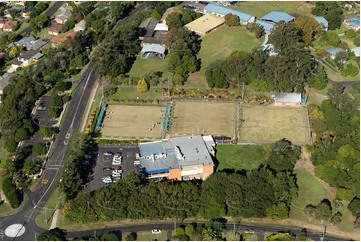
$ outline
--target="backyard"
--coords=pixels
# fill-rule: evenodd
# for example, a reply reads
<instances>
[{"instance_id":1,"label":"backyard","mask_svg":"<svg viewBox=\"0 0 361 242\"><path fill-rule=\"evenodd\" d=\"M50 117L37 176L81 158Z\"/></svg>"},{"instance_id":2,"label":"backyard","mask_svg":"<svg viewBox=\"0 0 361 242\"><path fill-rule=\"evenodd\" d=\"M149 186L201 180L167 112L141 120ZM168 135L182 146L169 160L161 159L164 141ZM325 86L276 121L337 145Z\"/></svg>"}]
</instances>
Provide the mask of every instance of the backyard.
<instances>
[{"instance_id":1,"label":"backyard","mask_svg":"<svg viewBox=\"0 0 361 242\"><path fill-rule=\"evenodd\" d=\"M251 143L272 143L284 138L285 138L295 144L304 145L309 143L309 131L306 108L300 107L277 107L271 105L267 106L242 106L241 111L241 119L240 142Z\"/></svg>"},{"instance_id":2,"label":"backyard","mask_svg":"<svg viewBox=\"0 0 361 242\"><path fill-rule=\"evenodd\" d=\"M139 56L138 56L131 69L128 74L131 77L143 78L146 74L151 73L157 71L163 72L163 78L169 77L170 74L168 70L168 61L166 57L164 60L154 59L144 59Z\"/></svg>"},{"instance_id":3,"label":"backyard","mask_svg":"<svg viewBox=\"0 0 361 242\"><path fill-rule=\"evenodd\" d=\"M168 133L175 136L182 135L188 135L196 133L198 134L213 135L235 136L235 123L236 103L208 102L192 102L176 101L173 106L173 114L171 120L170 130Z\"/></svg>"},{"instance_id":4,"label":"backyard","mask_svg":"<svg viewBox=\"0 0 361 242\"><path fill-rule=\"evenodd\" d=\"M248 170L257 169L262 162L267 159L268 154L270 149L268 145L259 145L255 146L249 145L217 145L217 151L216 156L219 163L217 167L217 171L228 169L234 169L235 171L242 170Z\"/></svg>"},{"instance_id":5,"label":"backyard","mask_svg":"<svg viewBox=\"0 0 361 242\"><path fill-rule=\"evenodd\" d=\"M202 38L201 48L199 52L197 57L201 59L201 65L200 74L204 75L207 67L213 62L218 59L225 59L234 51L240 51L251 52L253 48L261 46L264 38L256 39L253 34L242 27L233 27L231 28L223 26L218 29L213 31Z\"/></svg>"}]
</instances>

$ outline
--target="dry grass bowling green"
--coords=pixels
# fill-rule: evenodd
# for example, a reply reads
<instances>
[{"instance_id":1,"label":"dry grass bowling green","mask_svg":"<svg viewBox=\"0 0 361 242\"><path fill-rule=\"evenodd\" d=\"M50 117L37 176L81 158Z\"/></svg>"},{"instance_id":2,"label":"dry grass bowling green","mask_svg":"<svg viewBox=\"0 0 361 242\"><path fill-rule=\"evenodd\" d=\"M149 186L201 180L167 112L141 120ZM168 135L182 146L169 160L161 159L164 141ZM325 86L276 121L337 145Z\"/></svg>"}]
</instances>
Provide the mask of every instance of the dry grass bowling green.
<instances>
[{"instance_id":1,"label":"dry grass bowling green","mask_svg":"<svg viewBox=\"0 0 361 242\"><path fill-rule=\"evenodd\" d=\"M285 138L296 144L309 144L309 130L307 120L307 113L305 108L301 107L286 107L264 106L253 106L251 107L241 106L241 119L240 142L263 143L268 143L275 142L281 139Z\"/></svg>"},{"instance_id":2,"label":"dry grass bowling green","mask_svg":"<svg viewBox=\"0 0 361 242\"><path fill-rule=\"evenodd\" d=\"M172 108L172 116L169 134L174 135L180 135L201 134L219 136L223 135L226 136L235 136L235 121L236 103L210 102L206 102L176 101Z\"/></svg>"},{"instance_id":3,"label":"dry grass bowling green","mask_svg":"<svg viewBox=\"0 0 361 242\"><path fill-rule=\"evenodd\" d=\"M101 133L103 138L138 138L154 138L158 139L162 137L161 136L163 129L163 119L161 115L165 113L166 107L164 106L148 106L126 105L109 105L103 123L103 128L101 129ZM155 123L160 122L160 125ZM153 129L153 124L156 124ZM163 113L160 111L163 110Z\"/></svg>"}]
</instances>

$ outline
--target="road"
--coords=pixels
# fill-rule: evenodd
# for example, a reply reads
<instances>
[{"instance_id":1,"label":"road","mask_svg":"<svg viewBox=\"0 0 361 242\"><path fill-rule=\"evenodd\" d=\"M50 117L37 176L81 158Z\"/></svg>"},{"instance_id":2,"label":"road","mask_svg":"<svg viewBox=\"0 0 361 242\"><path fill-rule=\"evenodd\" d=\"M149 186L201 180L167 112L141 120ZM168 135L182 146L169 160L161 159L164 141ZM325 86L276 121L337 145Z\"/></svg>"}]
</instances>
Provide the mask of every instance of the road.
<instances>
[{"instance_id":1,"label":"road","mask_svg":"<svg viewBox=\"0 0 361 242\"><path fill-rule=\"evenodd\" d=\"M86 236L94 236L94 234L99 235L113 231L120 231L121 233L138 232L144 231L151 232L152 229L157 228L164 230L174 230L174 223L165 223L163 224L156 223L152 224L121 227L115 228L107 228L95 230L80 231L74 232L69 232L66 234L67 239L76 238L80 238ZM237 230L235 231L243 232L247 229L251 228L257 233L261 233L270 232L274 233L279 231L286 232L297 235L301 232L301 229L289 228L279 227L275 226L259 225L250 224L244 225L236 225L229 223L225 225L225 230L230 231ZM307 231L307 236L311 239L316 241L321 239L321 233L317 232ZM326 235L324 238L324 241L347 241L349 240ZM202 223L197 223L197 226L201 226L205 224ZM190 223L182 223L176 225L186 225Z\"/></svg>"},{"instance_id":2,"label":"road","mask_svg":"<svg viewBox=\"0 0 361 242\"><path fill-rule=\"evenodd\" d=\"M48 9L45 13L48 17L50 17L54 14L55 14L58 9L63 5L64 1L57 1L53 6ZM26 34L27 33L31 33L32 29L29 27L26 28L18 33L20 35Z\"/></svg>"}]
</instances>

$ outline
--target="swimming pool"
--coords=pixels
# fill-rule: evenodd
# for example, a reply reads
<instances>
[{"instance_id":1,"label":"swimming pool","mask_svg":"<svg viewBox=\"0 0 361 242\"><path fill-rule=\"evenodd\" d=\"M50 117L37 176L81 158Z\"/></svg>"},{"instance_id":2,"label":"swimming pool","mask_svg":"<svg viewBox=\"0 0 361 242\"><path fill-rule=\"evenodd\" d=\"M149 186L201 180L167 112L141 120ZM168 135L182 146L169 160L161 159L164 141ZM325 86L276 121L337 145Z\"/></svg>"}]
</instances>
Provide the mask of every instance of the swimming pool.
<instances>
[{"instance_id":1,"label":"swimming pool","mask_svg":"<svg viewBox=\"0 0 361 242\"><path fill-rule=\"evenodd\" d=\"M349 22L358 23L359 23L359 20L357 19L351 19L353 20L349 20Z\"/></svg>"}]
</instances>

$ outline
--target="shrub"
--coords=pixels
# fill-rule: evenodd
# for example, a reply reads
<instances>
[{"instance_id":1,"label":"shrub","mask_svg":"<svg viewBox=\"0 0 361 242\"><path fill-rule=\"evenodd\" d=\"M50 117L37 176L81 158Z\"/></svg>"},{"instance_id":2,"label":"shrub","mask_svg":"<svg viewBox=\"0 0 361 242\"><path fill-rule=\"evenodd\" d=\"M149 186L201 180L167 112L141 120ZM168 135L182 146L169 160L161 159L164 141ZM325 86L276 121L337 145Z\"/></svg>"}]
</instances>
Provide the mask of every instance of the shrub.
<instances>
[{"instance_id":1,"label":"shrub","mask_svg":"<svg viewBox=\"0 0 361 242\"><path fill-rule=\"evenodd\" d=\"M352 39L356 37L356 33L353 29L349 29L349 31L348 29L345 35L348 39Z\"/></svg>"},{"instance_id":2,"label":"shrub","mask_svg":"<svg viewBox=\"0 0 361 242\"><path fill-rule=\"evenodd\" d=\"M44 155L46 152L47 151L46 148L45 144L41 143L38 143L34 145L32 149L33 154L36 155Z\"/></svg>"},{"instance_id":3,"label":"shrub","mask_svg":"<svg viewBox=\"0 0 361 242\"><path fill-rule=\"evenodd\" d=\"M4 177L4 179L2 185L2 189L4 193L4 194L9 202L11 207L14 208L20 207L19 206L21 202L21 195L20 191L16 189L16 188L9 177Z\"/></svg>"}]
</instances>

